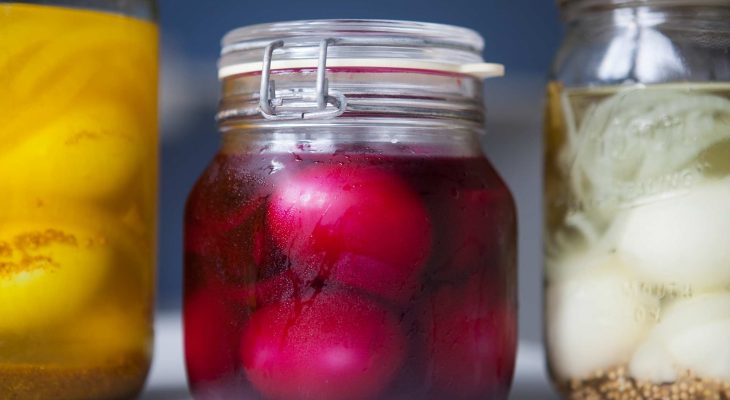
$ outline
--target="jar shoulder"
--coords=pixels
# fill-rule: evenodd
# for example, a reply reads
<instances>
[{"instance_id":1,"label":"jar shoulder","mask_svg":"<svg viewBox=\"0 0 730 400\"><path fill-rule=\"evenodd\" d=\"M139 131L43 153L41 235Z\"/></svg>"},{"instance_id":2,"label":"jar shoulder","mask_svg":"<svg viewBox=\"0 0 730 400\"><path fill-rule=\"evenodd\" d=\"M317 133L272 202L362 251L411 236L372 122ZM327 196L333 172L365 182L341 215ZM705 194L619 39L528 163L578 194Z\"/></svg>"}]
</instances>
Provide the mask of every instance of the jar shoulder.
<instances>
[{"instance_id":1,"label":"jar shoulder","mask_svg":"<svg viewBox=\"0 0 730 400\"><path fill-rule=\"evenodd\" d=\"M705 22L697 20L684 20L676 21L670 20L660 23L652 24L634 23L585 25L577 23L569 29L554 61L551 77L570 86L613 85L632 83L649 84L682 81L730 81L730 24Z\"/></svg>"},{"instance_id":2,"label":"jar shoulder","mask_svg":"<svg viewBox=\"0 0 730 400\"><path fill-rule=\"evenodd\" d=\"M246 203L252 198L269 196L275 188L306 179L310 175L317 177L319 173L342 175L342 180L364 177L364 181L380 182L384 176L392 176L423 196L429 196L435 192L449 191L458 196L461 191L483 191L492 193L502 206L514 214L514 201L509 188L483 152L479 148L468 154L453 155L447 151L440 153L432 148L422 148L412 145L398 148L379 149L354 147L326 152L313 151L303 148L298 151L258 151L232 152L222 149L212 160L191 189L186 208L186 215L191 218L205 209L213 208L224 209ZM373 171L368 174L361 171Z\"/></svg>"}]
</instances>

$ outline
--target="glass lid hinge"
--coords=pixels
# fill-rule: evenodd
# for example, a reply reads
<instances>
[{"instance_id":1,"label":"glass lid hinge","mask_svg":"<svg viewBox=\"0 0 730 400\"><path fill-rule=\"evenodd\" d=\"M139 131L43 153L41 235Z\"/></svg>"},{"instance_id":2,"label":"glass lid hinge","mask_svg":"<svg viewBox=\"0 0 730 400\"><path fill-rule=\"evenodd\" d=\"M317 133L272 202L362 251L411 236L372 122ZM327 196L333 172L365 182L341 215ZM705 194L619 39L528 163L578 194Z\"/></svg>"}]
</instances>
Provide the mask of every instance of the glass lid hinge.
<instances>
[{"instance_id":1,"label":"glass lid hinge","mask_svg":"<svg viewBox=\"0 0 730 400\"><path fill-rule=\"evenodd\" d=\"M327 52L330 45L336 44L336 39L328 38L321 41L319 47L319 59L317 67L316 91L306 90L294 90L277 98L275 81L271 80L271 65L273 53L276 49L284 48L284 40L278 40L269 44L265 49L262 69L258 111L267 119L277 120L288 119L325 119L338 117L344 113L347 107L347 98L341 92L329 89L329 84L326 75ZM285 102L297 103L301 106L301 102L316 102L316 105L303 112L300 106L297 110L283 110ZM327 108L329 104L334 107Z\"/></svg>"}]
</instances>

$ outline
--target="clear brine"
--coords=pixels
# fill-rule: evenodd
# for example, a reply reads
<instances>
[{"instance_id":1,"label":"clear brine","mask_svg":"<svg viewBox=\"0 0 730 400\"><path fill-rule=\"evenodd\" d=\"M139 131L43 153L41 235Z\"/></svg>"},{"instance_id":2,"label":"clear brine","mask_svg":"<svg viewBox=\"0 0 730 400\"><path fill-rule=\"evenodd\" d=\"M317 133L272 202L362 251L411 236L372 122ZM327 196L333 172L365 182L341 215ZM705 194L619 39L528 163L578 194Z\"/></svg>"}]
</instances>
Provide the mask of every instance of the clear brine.
<instances>
[{"instance_id":1,"label":"clear brine","mask_svg":"<svg viewBox=\"0 0 730 400\"><path fill-rule=\"evenodd\" d=\"M553 82L548 89L546 140L546 334L552 374L578 399L595 394L607 396L620 385L622 396L683 392L693 396L703 392L705 396L730 395L730 239L730 84L694 83L567 89Z\"/></svg>"}]
</instances>

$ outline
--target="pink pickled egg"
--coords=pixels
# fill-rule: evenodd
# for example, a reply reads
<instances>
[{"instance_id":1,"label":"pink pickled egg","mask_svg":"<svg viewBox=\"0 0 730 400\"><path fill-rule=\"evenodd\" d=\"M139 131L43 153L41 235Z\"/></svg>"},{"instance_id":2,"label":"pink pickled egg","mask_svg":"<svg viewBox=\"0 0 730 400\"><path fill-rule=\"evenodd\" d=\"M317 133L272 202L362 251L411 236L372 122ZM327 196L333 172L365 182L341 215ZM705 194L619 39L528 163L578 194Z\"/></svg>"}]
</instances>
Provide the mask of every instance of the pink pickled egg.
<instances>
[{"instance_id":1,"label":"pink pickled egg","mask_svg":"<svg viewBox=\"0 0 730 400\"><path fill-rule=\"evenodd\" d=\"M279 302L293 301L294 298L307 296L315 292L315 289L308 285L303 284L292 271L287 270L267 278L258 280L252 283L232 286L228 293L230 299L240 306L247 307L259 307Z\"/></svg>"},{"instance_id":2,"label":"pink pickled egg","mask_svg":"<svg viewBox=\"0 0 730 400\"><path fill-rule=\"evenodd\" d=\"M404 361L405 338L395 318L390 312L361 296L340 291L334 292L322 291L299 301L279 302L265 307L254 313L243 332L241 348L243 364L248 379L265 397L283 400L295 399L338 400L348 400L373 398L388 386Z\"/></svg>"},{"instance_id":3,"label":"pink pickled egg","mask_svg":"<svg viewBox=\"0 0 730 400\"><path fill-rule=\"evenodd\" d=\"M206 288L191 296L186 296L184 312L184 343L188 378L193 386L207 382L215 382L234 374L239 364L238 358L239 354L238 347L240 334L237 327L240 317L231 314L226 308L220 291L212 288Z\"/></svg>"},{"instance_id":4,"label":"pink pickled egg","mask_svg":"<svg viewBox=\"0 0 730 400\"><path fill-rule=\"evenodd\" d=\"M431 240L431 223L425 207L415 193L398 176L367 166L315 166L292 175L280 182L270 201L268 219L276 243L295 263L300 273L308 279L334 280L392 300L406 301L417 288L421 271L430 252Z\"/></svg>"},{"instance_id":5,"label":"pink pickled egg","mask_svg":"<svg viewBox=\"0 0 730 400\"><path fill-rule=\"evenodd\" d=\"M516 322L513 308L505 307L503 301L495 301L476 279L464 285L453 286L447 285L439 289L427 302L424 321L425 327L429 377L438 393L449 393L454 399L505 394L510 386L514 366L516 347Z\"/></svg>"}]
</instances>

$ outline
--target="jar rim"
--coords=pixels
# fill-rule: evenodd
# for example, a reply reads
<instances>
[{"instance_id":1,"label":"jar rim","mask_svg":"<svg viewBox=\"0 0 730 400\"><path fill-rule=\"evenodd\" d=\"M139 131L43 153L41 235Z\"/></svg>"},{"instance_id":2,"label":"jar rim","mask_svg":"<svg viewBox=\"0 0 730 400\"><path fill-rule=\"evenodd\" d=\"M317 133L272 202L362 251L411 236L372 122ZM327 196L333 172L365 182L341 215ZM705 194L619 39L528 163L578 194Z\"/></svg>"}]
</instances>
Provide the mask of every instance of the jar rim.
<instances>
[{"instance_id":1,"label":"jar rim","mask_svg":"<svg viewBox=\"0 0 730 400\"><path fill-rule=\"evenodd\" d=\"M327 55L328 65L344 67L370 66L408 68L411 62L414 69L430 69L464 73L484 78L501 75L500 65L485 64L481 54L484 47L484 41L481 35L472 29L437 23L376 19L325 19L280 22L252 25L235 29L224 35L219 63L219 76L223 78L231 75L260 70L264 51L271 44L280 41L284 42L273 56L278 64L278 69L315 67L322 40L331 40Z\"/></svg>"},{"instance_id":2,"label":"jar rim","mask_svg":"<svg viewBox=\"0 0 730 400\"><path fill-rule=\"evenodd\" d=\"M354 37L371 38L372 45L377 45L379 40L387 36L404 39L409 38L427 40L431 43L451 46L480 54L484 46L484 41L481 35L472 29L451 25L438 23L382 19L314 19L276 22L251 25L233 29L226 34L222 41L222 54L225 54L244 42L273 41L280 39L303 38L319 38L333 36L350 38Z\"/></svg>"}]
</instances>

